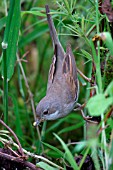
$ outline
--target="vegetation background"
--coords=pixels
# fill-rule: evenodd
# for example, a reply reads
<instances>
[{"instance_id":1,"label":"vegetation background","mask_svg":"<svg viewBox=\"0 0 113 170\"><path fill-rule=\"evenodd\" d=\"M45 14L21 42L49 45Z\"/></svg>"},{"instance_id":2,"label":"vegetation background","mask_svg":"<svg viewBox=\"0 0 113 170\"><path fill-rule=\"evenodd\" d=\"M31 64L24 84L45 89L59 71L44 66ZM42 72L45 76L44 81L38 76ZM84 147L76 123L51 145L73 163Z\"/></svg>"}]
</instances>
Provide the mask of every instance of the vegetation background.
<instances>
[{"instance_id":1,"label":"vegetation background","mask_svg":"<svg viewBox=\"0 0 113 170\"><path fill-rule=\"evenodd\" d=\"M85 1L67 0L49 0L45 1L31 0L21 0L21 10L20 7L20 0L14 1L0 1L0 44L2 44L0 48L0 71L0 116L16 134L23 148L35 154L42 155L46 155L47 159L66 169L67 165L76 169L77 165L73 163L73 159L72 155L76 157L81 154L83 155L81 163L78 168L82 167L88 153L92 158L96 169L112 169L113 160L112 155L112 149L113 145L112 138L112 123L111 115L113 108L113 70L112 66L113 62L113 55L112 28L112 23L107 15L100 6L101 5L106 6L105 2L108 2L112 10L112 3L109 1L101 2L90 0ZM51 63L54 50L52 46L48 25L46 20L45 7L46 3L50 6L52 16L62 45L65 49L68 42L71 43L73 52L75 56L77 67L88 77L92 78L92 82L90 83L85 80L79 74L78 76L80 83L80 90L78 102L82 104L88 102L84 111L86 115L89 114L94 117L96 122L101 121L95 125L91 123L90 128L84 120L79 111L70 113L68 116L58 120L45 122L40 125L38 131L33 126L36 104L45 96L49 69ZM6 133L1 131L0 134L0 147L4 146L3 138L9 139ZM44 164L39 166L46 169ZM29 159L30 161L35 163L34 159ZM97 135L95 131L101 132ZM106 129L106 122L109 127ZM105 32L103 36L100 32ZM7 17L7 13L9 18L9 23ZM64 155L62 152L64 147ZM3 124L0 128L3 129ZM106 95L109 98L105 98Z\"/></svg>"}]
</instances>

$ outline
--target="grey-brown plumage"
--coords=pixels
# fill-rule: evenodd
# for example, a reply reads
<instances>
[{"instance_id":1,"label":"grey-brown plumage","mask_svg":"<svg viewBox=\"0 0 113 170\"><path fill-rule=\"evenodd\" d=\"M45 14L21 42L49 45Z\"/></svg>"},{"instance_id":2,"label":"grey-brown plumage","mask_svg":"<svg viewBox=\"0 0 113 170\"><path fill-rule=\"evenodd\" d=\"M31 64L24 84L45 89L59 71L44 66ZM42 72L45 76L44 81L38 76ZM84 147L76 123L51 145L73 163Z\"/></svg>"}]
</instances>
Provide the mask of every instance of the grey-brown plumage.
<instances>
[{"instance_id":1,"label":"grey-brown plumage","mask_svg":"<svg viewBox=\"0 0 113 170\"><path fill-rule=\"evenodd\" d=\"M49 15L50 11L48 5L46 5L46 9L47 19L49 27L53 45L54 49L54 54L50 68L48 77L47 92L45 97L41 100L37 106L36 111L37 120L36 124L40 124L38 123L45 120L54 120L65 116L71 112L74 108L77 100L78 98L79 89L79 85L77 75L77 70L76 66L75 59L72 52L71 47L69 44L67 45L66 54L58 38L54 24L50 14Z\"/></svg>"}]
</instances>

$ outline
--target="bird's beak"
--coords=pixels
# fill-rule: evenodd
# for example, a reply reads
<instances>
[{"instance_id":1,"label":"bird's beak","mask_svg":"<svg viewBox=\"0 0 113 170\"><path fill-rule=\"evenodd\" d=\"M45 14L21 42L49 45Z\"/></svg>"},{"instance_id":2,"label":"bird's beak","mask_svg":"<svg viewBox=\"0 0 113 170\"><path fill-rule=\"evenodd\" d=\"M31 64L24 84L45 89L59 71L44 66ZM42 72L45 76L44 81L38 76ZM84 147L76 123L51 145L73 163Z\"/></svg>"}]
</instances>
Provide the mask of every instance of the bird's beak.
<instances>
[{"instance_id":1,"label":"bird's beak","mask_svg":"<svg viewBox=\"0 0 113 170\"><path fill-rule=\"evenodd\" d=\"M34 122L33 125L35 127L39 125L41 121L42 120L38 120Z\"/></svg>"}]
</instances>

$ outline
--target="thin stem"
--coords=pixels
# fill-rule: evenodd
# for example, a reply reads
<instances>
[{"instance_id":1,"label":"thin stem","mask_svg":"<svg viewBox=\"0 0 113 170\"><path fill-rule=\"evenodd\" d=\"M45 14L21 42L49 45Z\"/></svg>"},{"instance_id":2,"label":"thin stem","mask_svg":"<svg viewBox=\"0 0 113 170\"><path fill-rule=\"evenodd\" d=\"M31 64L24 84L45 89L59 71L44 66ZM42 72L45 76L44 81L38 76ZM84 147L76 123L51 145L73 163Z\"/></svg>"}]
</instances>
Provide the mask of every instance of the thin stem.
<instances>
[{"instance_id":1,"label":"thin stem","mask_svg":"<svg viewBox=\"0 0 113 170\"><path fill-rule=\"evenodd\" d=\"M29 94L31 105L33 112L35 122L36 120L36 116L34 104L33 98L33 94L32 94L27 80L23 67L19 58L18 53L17 55L17 59L22 73L25 83L26 86ZM40 143L41 143L41 139L40 132L38 126L36 128L39 139ZM42 148L43 153L44 151L44 149L42 144L41 144Z\"/></svg>"},{"instance_id":2,"label":"thin stem","mask_svg":"<svg viewBox=\"0 0 113 170\"><path fill-rule=\"evenodd\" d=\"M84 163L87 156L89 152L90 148L89 146L86 150L86 151L80 163L79 168L80 170L82 167L83 163Z\"/></svg>"},{"instance_id":3,"label":"thin stem","mask_svg":"<svg viewBox=\"0 0 113 170\"><path fill-rule=\"evenodd\" d=\"M47 121L44 121L42 128L41 135L41 142L45 141L44 140L46 129ZM39 143L38 152L39 153L40 153L40 149L41 143Z\"/></svg>"},{"instance_id":4,"label":"thin stem","mask_svg":"<svg viewBox=\"0 0 113 170\"><path fill-rule=\"evenodd\" d=\"M77 67L77 71L81 76L81 77L85 79L86 81L91 82L91 78L86 77Z\"/></svg>"},{"instance_id":5,"label":"thin stem","mask_svg":"<svg viewBox=\"0 0 113 170\"><path fill-rule=\"evenodd\" d=\"M4 0L5 13L6 17L8 15L7 10L7 4L6 0Z\"/></svg>"},{"instance_id":6,"label":"thin stem","mask_svg":"<svg viewBox=\"0 0 113 170\"><path fill-rule=\"evenodd\" d=\"M102 93L102 80L101 76L100 63L100 42L97 42L98 48L98 62L96 64L96 69L97 81L98 83L99 93ZM98 0L96 0L96 22L97 34L99 34L99 17L98 4Z\"/></svg>"},{"instance_id":7,"label":"thin stem","mask_svg":"<svg viewBox=\"0 0 113 170\"><path fill-rule=\"evenodd\" d=\"M4 109L4 120L7 125L8 123L8 88L7 73L7 63L6 65L7 61L6 54L6 49L3 49L3 69L4 79L3 83L4 89L4 95L3 99Z\"/></svg>"},{"instance_id":8,"label":"thin stem","mask_svg":"<svg viewBox=\"0 0 113 170\"><path fill-rule=\"evenodd\" d=\"M98 63L96 65L96 73L98 85L99 93L102 93L103 89L102 91L102 80L100 66L100 42L98 42L97 46L98 44ZM106 136L104 128L105 130L105 124L103 120L104 120L104 114L101 114L102 126L103 131L102 132L102 139L101 140L104 145L105 156L105 160L106 170L108 170L108 160L106 150L106 145L107 147L106 142ZM98 0L96 0L96 22L97 34L99 34L99 17L98 2L99 4ZM103 166L104 168L104 165Z\"/></svg>"},{"instance_id":9,"label":"thin stem","mask_svg":"<svg viewBox=\"0 0 113 170\"><path fill-rule=\"evenodd\" d=\"M22 147L16 135L9 126L7 126L0 118L0 123L8 129L10 133L14 136L15 139L18 144L20 151L21 155L24 157L24 153L22 149Z\"/></svg>"},{"instance_id":10,"label":"thin stem","mask_svg":"<svg viewBox=\"0 0 113 170\"><path fill-rule=\"evenodd\" d=\"M36 159L40 159L46 162L51 165L52 165L60 170L61 168L62 170L65 169L60 166L52 162L46 158L42 156L37 155L28 151L23 148L22 147L23 152L30 157ZM0 140L4 140L2 141L7 144L10 143L11 146L11 144L17 148L19 148L19 147L15 142L11 141L10 142L6 139L2 138Z\"/></svg>"},{"instance_id":11,"label":"thin stem","mask_svg":"<svg viewBox=\"0 0 113 170\"><path fill-rule=\"evenodd\" d=\"M3 55L3 74L4 82L3 80L4 92L3 102L4 106L4 120L7 125L8 123L8 87L7 72L7 53L8 41L10 26L12 15L12 10L14 6L12 5L14 5L14 1L12 1L10 0L10 6L7 19L6 26L4 33L4 38L2 43ZM7 2L5 0L4 3L5 3ZM5 4L5 8L6 6L6 4Z\"/></svg>"}]
</instances>

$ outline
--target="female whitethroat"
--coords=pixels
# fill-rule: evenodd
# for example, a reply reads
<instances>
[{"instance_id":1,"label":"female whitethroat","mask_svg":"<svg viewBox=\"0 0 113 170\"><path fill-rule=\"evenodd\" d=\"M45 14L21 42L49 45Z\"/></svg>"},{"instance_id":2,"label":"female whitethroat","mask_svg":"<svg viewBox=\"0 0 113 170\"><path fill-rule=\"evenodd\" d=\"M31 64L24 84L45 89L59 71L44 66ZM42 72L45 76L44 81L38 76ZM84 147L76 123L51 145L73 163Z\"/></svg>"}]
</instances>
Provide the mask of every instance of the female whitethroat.
<instances>
[{"instance_id":1,"label":"female whitethroat","mask_svg":"<svg viewBox=\"0 0 113 170\"><path fill-rule=\"evenodd\" d=\"M46 5L46 9L47 19L53 44L54 52L52 63L50 67L48 78L47 91L46 95L39 103L36 108L36 112L37 120L34 124L35 126L39 124L41 122L45 120L54 120L59 118L64 117L70 113L74 108L78 99L79 89L79 84L77 76L77 70L74 56L72 52L71 47L72 46L68 45L65 53L64 50L58 38L54 24L50 14L49 15L50 11L48 5Z\"/></svg>"}]
</instances>

